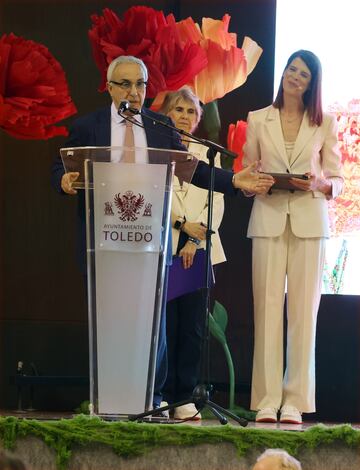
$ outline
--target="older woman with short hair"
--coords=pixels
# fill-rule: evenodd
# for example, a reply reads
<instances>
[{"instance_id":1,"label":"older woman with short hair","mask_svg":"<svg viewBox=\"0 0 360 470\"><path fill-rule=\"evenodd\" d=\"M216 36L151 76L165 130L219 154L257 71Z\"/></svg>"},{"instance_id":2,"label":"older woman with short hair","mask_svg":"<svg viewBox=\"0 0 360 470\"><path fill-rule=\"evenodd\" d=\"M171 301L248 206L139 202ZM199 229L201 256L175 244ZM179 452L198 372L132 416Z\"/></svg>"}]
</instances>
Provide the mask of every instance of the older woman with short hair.
<instances>
[{"instance_id":1,"label":"older woman with short hair","mask_svg":"<svg viewBox=\"0 0 360 470\"><path fill-rule=\"evenodd\" d=\"M190 398L193 390L198 381L201 351L201 345L205 320L205 300L201 290L195 290L168 302L167 309L168 377L163 391L165 400L172 403ZM208 195L207 190L197 188L193 185L185 183L180 184L175 176L171 216L172 222L173 256L180 256L185 270L191 268L199 250L204 250L207 226ZM202 111L198 97L194 94L190 88L183 88L178 91L167 94L160 111L171 118L176 127L190 133L194 132L201 118ZM213 227L211 261L213 265L226 261L218 232L222 220L224 209L223 195L215 192L213 208ZM175 408L174 416L176 419L201 418L200 414L192 403ZM207 148L198 143L190 141L189 137L183 137L182 142L198 159L206 161ZM220 157L216 156L215 165L220 167Z\"/></svg>"}]
</instances>

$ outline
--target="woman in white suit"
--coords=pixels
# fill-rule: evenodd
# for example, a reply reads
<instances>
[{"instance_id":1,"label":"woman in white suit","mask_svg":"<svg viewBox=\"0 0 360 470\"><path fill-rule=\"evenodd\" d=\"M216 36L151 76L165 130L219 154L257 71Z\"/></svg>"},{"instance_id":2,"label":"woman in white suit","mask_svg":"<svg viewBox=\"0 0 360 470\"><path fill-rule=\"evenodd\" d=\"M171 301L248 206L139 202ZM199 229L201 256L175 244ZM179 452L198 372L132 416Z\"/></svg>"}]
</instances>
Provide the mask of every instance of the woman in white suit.
<instances>
[{"instance_id":1,"label":"woman in white suit","mask_svg":"<svg viewBox=\"0 0 360 470\"><path fill-rule=\"evenodd\" d=\"M299 50L291 55L285 67L276 99L270 107L249 113L246 142L244 149L244 165L260 159L262 171L268 173L304 174L307 179L293 178L289 180L291 190L273 188L268 194L255 196L247 235L253 240L253 283L255 338L251 402L251 408L257 410L256 421L276 422L279 409L281 422L301 424L303 412L315 412L315 340L317 315L321 294L321 283L324 259L325 239L329 236L327 200L335 197L342 191L341 161L337 145L336 122L334 117L322 111L321 98L321 65L319 60L311 51ZM285 289L287 284L287 346L285 375L283 371L283 313Z\"/></svg>"},{"instance_id":2,"label":"woman in white suit","mask_svg":"<svg viewBox=\"0 0 360 470\"><path fill-rule=\"evenodd\" d=\"M163 391L164 399L171 403L190 398L192 392L198 381L202 337L204 325L205 305L203 294L199 289L170 301L167 305L167 336L168 358L168 374L166 383ZM173 255L181 256L185 270L191 267L197 254L197 250L205 248L208 203L208 191L184 182L181 186L178 180L175 176L172 206L172 231ZM176 92L167 94L160 111L172 119L176 127L188 132L194 132L200 120L202 112L198 98L194 95L190 88L185 87ZM218 232L222 220L224 209L223 195L219 193L214 193L212 235L211 261L213 265L226 261ZM192 418L197 419L202 418L193 404L189 404L175 408L174 417L178 419ZM182 142L198 159L207 161L206 153L207 148L184 137ZM220 157L216 156L215 165L220 167Z\"/></svg>"}]
</instances>

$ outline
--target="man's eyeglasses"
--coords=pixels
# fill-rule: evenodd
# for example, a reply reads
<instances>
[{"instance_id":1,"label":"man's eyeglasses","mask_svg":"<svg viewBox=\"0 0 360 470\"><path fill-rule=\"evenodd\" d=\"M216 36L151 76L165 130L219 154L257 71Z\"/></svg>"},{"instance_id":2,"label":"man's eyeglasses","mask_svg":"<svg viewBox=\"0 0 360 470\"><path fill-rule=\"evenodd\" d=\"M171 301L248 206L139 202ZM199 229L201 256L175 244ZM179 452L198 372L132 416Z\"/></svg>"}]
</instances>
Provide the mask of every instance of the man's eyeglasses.
<instances>
[{"instance_id":1,"label":"man's eyeglasses","mask_svg":"<svg viewBox=\"0 0 360 470\"><path fill-rule=\"evenodd\" d=\"M122 90L126 91L130 91L134 84L138 91L142 91L146 88L147 82L140 80L135 83L131 82L127 80L123 80L119 82L111 80L110 83L121 88Z\"/></svg>"}]
</instances>

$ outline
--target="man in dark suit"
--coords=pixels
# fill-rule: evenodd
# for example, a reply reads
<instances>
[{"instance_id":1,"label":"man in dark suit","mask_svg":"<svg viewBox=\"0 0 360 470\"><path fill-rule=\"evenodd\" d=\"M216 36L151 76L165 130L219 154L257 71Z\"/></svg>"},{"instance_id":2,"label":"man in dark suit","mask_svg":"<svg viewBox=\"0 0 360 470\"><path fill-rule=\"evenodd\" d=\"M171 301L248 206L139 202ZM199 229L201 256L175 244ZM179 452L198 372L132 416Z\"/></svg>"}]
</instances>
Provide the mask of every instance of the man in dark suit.
<instances>
[{"instance_id":1,"label":"man in dark suit","mask_svg":"<svg viewBox=\"0 0 360 470\"><path fill-rule=\"evenodd\" d=\"M143 107L145 98L148 73L145 64L140 60L131 56L120 56L110 64L107 73L107 88L112 100L112 105L76 120L71 129L69 138L64 146L69 147L96 146L123 146L126 138L126 121L117 114L121 101L127 101L132 109L141 110L141 114L134 115L126 110L125 115L133 116L140 126L133 126L133 138L134 146L144 148L148 147L164 149L181 150L187 150L181 145L180 137L175 131L155 122L152 118L171 124L170 119ZM254 165L234 175L227 171L216 169L215 182L215 190L222 193L235 194L238 188L252 192L261 193L266 192L272 186L272 178L256 173ZM166 356L166 346L165 315L162 315L159 337L154 397L154 406L159 406L161 399L161 389L164 383L167 371ZM72 183L80 176L75 172L65 173L61 159L58 156L52 168L52 184L58 192L72 195L77 193L72 187ZM80 194L78 207L80 238L80 262L85 274L85 220L84 197ZM200 161L193 176L192 183L203 188L207 188L209 179L209 166L205 163Z\"/></svg>"}]
</instances>

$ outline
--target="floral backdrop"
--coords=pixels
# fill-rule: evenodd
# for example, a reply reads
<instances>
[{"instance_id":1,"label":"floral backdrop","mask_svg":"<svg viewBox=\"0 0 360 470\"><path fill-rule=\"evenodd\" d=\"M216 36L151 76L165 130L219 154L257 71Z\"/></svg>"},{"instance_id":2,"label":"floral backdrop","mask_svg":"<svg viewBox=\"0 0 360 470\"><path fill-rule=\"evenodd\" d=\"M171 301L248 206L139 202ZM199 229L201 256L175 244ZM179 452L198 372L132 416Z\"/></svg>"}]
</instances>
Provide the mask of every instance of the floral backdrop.
<instances>
[{"instance_id":1,"label":"floral backdrop","mask_svg":"<svg viewBox=\"0 0 360 470\"><path fill-rule=\"evenodd\" d=\"M344 188L342 194L335 200L329 201L329 212L332 237L327 244L327 253L323 281L324 293L345 294L360 294L359 276L360 258L360 99L354 98L345 107L335 103L328 109L336 116L338 123L338 138L342 159L344 182Z\"/></svg>"},{"instance_id":2,"label":"floral backdrop","mask_svg":"<svg viewBox=\"0 0 360 470\"><path fill-rule=\"evenodd\" d=\"M332 234L336 236L340 234L350 234L356 232L360 232L360 99L354 99L348 105L347 109L333 105L331 111L336 115L338 123L338 137L339 145L342 157L343 172L345 181L343 193L334 201L330 201L329 205Z\"/></svg>"}]
</instances>

